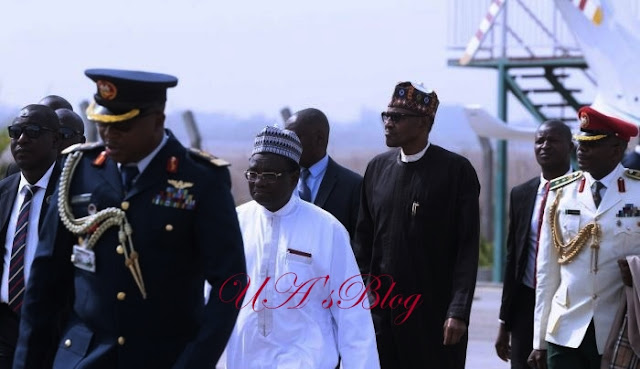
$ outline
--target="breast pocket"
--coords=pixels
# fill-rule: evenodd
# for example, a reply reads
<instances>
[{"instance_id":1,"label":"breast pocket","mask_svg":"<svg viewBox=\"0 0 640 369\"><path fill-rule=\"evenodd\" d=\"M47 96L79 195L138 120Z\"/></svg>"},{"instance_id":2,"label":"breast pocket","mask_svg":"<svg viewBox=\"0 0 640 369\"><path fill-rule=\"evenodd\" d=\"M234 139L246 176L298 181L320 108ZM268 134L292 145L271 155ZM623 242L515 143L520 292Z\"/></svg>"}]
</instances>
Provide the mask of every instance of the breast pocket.
<instances>
[{"instance_id":1,"label":"breast pocket","mask_svg":"<svg viewBox=\"0 0 640 369\"><path fill-rule=\"evenodd\" d=\"M580 229L581 223L581 218L579 214L575 214L576 210L570 209L561 209L558 218L559 226L565 241L565 242L572 238L576 236Z\"/></svg>"},{"instance_id":2,"label":"breast pocket","mask_svg":"<svg viewBox=\"0 0 640 369\"><path fill-rule=\"evenodd\" d=\"M276 277L275 291L280 305L288 309L300 308L311 302L315 302L323 292L324 288L328 281L328 276L317 270L317 262L313 253L307 250L294 249L290 248L286 250L284 257L284 263L285 267L282 271L282 275Z\"/></svg>"},{"instance_id":3,"label":"breast pocket","mask_svg":"<svg viewBox=\"0 0 640 369\"><path fill-rule=\"evenodd\" d=\"M624 255L635 253L637 253L637 250L640 238L640 217L616 217L614 229L614 237L618 245L624 246L622 249Z\"/></svg>"},{"instance_id":4,"label":"breast pocket","mask_svg":"<svg viewBox=\"0 0 640 369\"><path fill-rule=\"evenodd\" d=\"M624 234L636 236L640 233L640 217L616 217L616 226L614 230L614 235Z\"/></svg>"}]
</instances>

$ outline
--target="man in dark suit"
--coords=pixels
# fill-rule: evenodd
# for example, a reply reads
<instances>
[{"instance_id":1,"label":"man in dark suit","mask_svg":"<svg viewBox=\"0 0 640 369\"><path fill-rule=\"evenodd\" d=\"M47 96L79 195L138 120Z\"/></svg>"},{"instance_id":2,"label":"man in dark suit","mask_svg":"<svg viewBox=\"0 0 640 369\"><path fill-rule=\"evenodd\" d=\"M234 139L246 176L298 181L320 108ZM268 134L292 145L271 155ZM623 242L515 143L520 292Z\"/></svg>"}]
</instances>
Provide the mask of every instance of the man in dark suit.
<instances>
[{"instance_id":1,"label":"man in dark suit","mask_svg":"<svg viewBox=\"0 0 640 369\"><path fill-rule=\"evenodd\" d=\"M75 143L85 143L84 130L84 123L80 117L75 113L73 111L71 104L65 99L56 95L48 95L39 101L38 104L46 106L55 111L58 116L60 123L60 129L61 142L59 146L60 150L61 150ZM15 162L11 162L6 169L5 177L20 171Z\"/></svg>"},{"instance_id":2,"label":"man in dark suit","mask_svg":"<svg viewBox=\"0 0 640 369\"><path fill-rule=\"evenodd\" d=\"M505 361L511 360L511 367L515 369L528 369L527 359L533 348L533 318L535 302L535 262L540 226L540 218L546 202L547 182L570 172L570 156L574 148L570 129L562 121L550 120L541 124L535 134L534 145L535 158L541 169L541 174L512 189L510 200L509 225L507 244L507 256L504 279L502 301L500 312L500 326L495 346L498 356Z\"/></svg>"},{"instance_id":3,"label":"man in dark suit","mask_svg":"<svg viewBox=\"0 0 640 369\"><path fill-rule=\"evenodd\" d=\"M224 348L238 313L235 305L222 302L234 300L232 288L220 289L225 282L242 288L245 282L245 264L242 240L230 188L230 177L224 161L204 153L184 148L170 131L164 129L166 89L177 84L177 78L165 74L92 68L84 73L97 84L97 93L87 111L88 118L96 123L104 144L84 144L68 149L58 188L52 200L59 208L51 207L47 213L25 298L13 369L34 368L42 365L42 353L52 347L41 336L51 330L51 317L62 309L65 301L72 303L52 368L212 368ZM205 279L212 285L212 293L206 305L202 293Z\"/></svg>"},{"instance_id":4,"label":"man in dark suit","mask_svg":"<svg viewBox=\"0 0 640 369\"><path fill-rule=\"evenodd\" d=\"M54 111L60 120L60 133L62 141L61 144L61 148L64 149L72 145L80 143L85 143L86 139L84 135L84 122L80 116L72 110L64 108L60 108Z\"/></svg>"},{"instance_id":5,"label":"man in dark suit","mask_svg":"<svg viewBox=\"0 0 640 369\"><path fill-rule=\"evenodd\" d=\"M60 173L60 169L56 162L60 141L58 133L59 121L53 110L45 106L35 104L24 107L8 128L11 151L19 171L0 181L0 237L3 241L2 255L4 260L0 265L0 273L2 277L0 285L0 369L12 368L13 355L18 335L18 328L25 286L30 275L31 265L38 241L38 230L41 226Z\"/></svg>"},{"instance_id":6,"label":"man in dark suit","mask_svg":"<svg viewBox=\"0 0 640 369\"><path fill-rule=\"evenodd\" d=\"M353 240L354 232L358 214L362 176L336 163L327 153L327 149L330 130L328 120L323 112L314 108L309 108L297 112L286 121L286 129L294 131L298 135L303 146L303 151L300 159L301 173L297 192L302 199L311 202L329 212L343 224Z\"/></svg>"}]
</instances>

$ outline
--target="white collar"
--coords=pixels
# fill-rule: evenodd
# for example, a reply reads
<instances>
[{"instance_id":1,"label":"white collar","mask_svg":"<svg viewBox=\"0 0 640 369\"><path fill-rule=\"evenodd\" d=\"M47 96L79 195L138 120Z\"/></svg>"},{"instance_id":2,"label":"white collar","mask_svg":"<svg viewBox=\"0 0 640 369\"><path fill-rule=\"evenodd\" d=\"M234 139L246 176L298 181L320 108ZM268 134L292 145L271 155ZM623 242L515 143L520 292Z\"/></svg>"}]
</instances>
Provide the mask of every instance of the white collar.
<instances>
[{"instance_id":1,"label":"white collar","mask_svg":"<svg viewBox=\"0 0 640 369\"><path fill-rule=\"evenodd\" d=\"M46 189L48 185L50 178L52 174L53 168L55 166L56 162L54 160L54 162L45 173L36 183L32 184L29 183L21 172L21 177L20 182L18 187L18 191L22 191L23 190L25 186L30 185L40 188Z\"/></svg>"},{"instance_id":2,"label":"white collar","mask_svg":"<svg viewBox=\"0 0 640 369\"><path fill-rule=\"evenodd\" d=\"M599 180L598 181L602 183L607 189L612 188L613 185L616 185L615 181L622 176L625 169L621 164L617 164L617 166L608 174ZM586 172L584 174L588 185L590 188L596 180L592 177L590 173Z\"/></svg>"},{"instance_id":3,"label":"white collar","mask_svg":"<svg viewBox=\"0 0 640 369\"><path fill-rule=\"evenodd\" d=\"M413 162L417 161L422 158L429 147L431 142L427 142L427 144L424 149L423 149L419 152L415 154L407 155L404 152L401 147L400 158L401 161L406 163Z\"/></svg>"}]
</instances>

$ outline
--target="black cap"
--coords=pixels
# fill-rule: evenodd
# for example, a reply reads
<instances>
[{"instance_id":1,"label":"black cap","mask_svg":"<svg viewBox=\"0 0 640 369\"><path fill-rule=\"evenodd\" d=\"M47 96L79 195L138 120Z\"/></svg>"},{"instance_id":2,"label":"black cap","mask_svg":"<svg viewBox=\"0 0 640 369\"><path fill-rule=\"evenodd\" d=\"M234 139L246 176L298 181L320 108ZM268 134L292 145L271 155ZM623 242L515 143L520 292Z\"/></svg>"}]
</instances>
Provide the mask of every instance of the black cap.
<instances>
[{"instance_id":1,"label":"black cap","mask_svg":"<svg viewBox=\"0 0 640 369\"><path fill-rule=\"evenodd\" d=\"M21 109L17 117L13 120L12 125L29 123L36 124L47 127L59 127L60 123L58 117L52 109L47 106L38 104L30 104Z\"/></svg>"},{"instance_id":2,"label":"black cap","mask_svg":"<svg viewBox=\"0 0 640 369\"><path fill-rule=\"evenodd\" d=\"M146 109L164 104L166 100L166 89L177 85L178 79L171 75L147 72L110 69L87 69L84 74L96 82L97 91L94 96L95 104L91 104L87 110L87 117L91 120L103 123L113 123L127 120L139 115Z\"/></svg>"}]
</instances>

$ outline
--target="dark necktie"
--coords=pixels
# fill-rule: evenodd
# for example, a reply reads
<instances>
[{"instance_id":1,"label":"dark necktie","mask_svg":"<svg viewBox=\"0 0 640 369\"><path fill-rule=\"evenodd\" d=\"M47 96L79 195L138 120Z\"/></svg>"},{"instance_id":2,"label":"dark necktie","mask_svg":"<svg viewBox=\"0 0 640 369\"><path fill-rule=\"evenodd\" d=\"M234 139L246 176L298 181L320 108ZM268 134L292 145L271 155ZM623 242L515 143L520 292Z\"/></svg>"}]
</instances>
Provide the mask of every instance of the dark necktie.
<instances>
[{"instance_id":1,"label":"dark necktie","mask_svg":"<svg viewBox=\"0 0 640 369\"><path fill-rule=\"evenodd\" d=\"M601 192L605 187L601 182L597 181L595 181L592 186L592 192L593 198L596 208L598 208L601 202L602 198L602 194Z\"/></svg>"},{"instance_id":2,"label":"dark necktie","mask_svg":"<svg viewBox=\"0 0 640 369\"><path fill-rule=\"evenodd\" d=\"M310 174L309 170L307 168L303 168L301 172L301 190L299 191L299 195L301 199L306 201L309 202L311 201L311 191L307 183L307 180Z\"/></svg>"},{"instance_id":3,"label":"dark necktie","mask_svg":"<svg viewBox=\"0 0 640 369\"><path fill-rule=\"evenodd\" d=\"M12 250L9 269L8 298L9 302L8 305L14 312L19 313L22 305L25 287L24 268L24 260L27 237L31 201L34 193L38 190L38 186L33 186L27 185L24 199L20 208L12 245Z\"/></svg>"},{"instance_id":4,"label":"dark necktie","mask_svg":"<svg viewBox=\"0 0 640 369\"><path fill-rule=\"evenodd\" d=\"M122 165L120 169L121 171L122 181L124 190L127 192L131 189L134 179L138 176L139 172L137 165Z\"/></svg>"}]
</instances>

